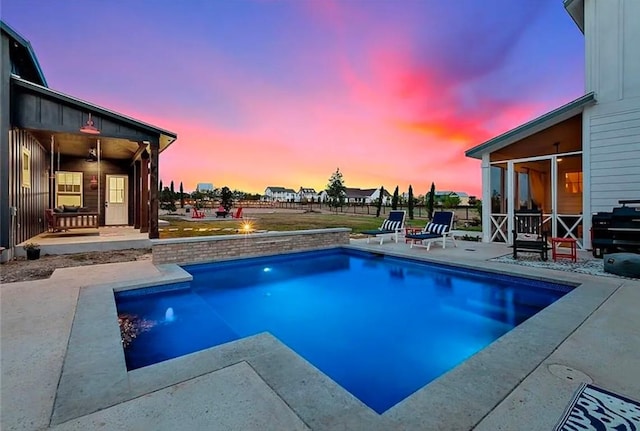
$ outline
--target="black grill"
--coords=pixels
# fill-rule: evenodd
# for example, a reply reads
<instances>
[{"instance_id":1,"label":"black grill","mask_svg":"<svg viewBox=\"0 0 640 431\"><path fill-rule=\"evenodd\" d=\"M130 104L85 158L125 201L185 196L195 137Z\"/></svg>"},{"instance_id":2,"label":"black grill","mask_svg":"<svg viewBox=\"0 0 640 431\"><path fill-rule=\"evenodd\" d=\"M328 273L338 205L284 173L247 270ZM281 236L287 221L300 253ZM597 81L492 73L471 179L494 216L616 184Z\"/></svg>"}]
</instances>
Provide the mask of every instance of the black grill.
<instances>
[{"instance_id":1,"label":"black grill","mask_svg":"<svg viewBox=\"0 0 640 431\"><path fill-rule=\"evenodd\" d=\"M593 255L600 258L604 253L623 252L640 252L640 200L620 200L621 207L613 208L612 212L599 212L592 215L592 239Z\"/></svg>"}]
</instances>

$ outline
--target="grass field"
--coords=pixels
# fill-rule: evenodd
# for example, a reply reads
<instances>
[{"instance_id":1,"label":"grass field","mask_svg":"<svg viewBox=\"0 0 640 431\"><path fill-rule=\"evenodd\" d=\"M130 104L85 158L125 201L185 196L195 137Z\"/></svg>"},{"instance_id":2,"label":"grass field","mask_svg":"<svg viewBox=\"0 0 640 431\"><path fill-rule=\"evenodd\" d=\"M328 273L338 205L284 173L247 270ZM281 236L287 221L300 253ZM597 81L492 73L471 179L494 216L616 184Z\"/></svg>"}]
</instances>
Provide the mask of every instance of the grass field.
<instances>
[{"instance_id":1,"label":"grass field","mask_svg":"<svg viewBox=\"0 0 640 431\"><path fill-rule=\"evenodd\" d=\"M334 214L320 213L306 213L277 212L273 213L263 213L249 214L243 220L226 219L204 220L185 220L179 217L162 216L162 219L168 221L171 225L161 227L160 238L169 238L234 234L243 232L242 227L243 223L247 222L251 224L253 230L263 231L286 231L342 227L351 228L353 234L366 230L377 229L382 223L386 216L379 217L341 213ZM425 227L426 219L421 219L406 220L406 226L414 226ZM463 230L480 231L481 227L470 227Z\"/></svg>"},{"instance_id":2,"label":"grass field","mask_svg":"<svg viewBox=\"0 0 640 431\"><path fill-rule=\"evenodd\" d=\"M379 228L385 217L380 218L358 215L315 213L266 213L262 214L252 214L241 220L226 219L194 221L184 220L178 217L163 216L162 219L168 221L171 225L161 227L160 238L171 238L197 236L226 235L238 233L242 233L242 223L249 222L254 230L285 231L342 227L351 228L355 234L364 230ZM407 225L424 226L425 220L407 221Z\"/></svg>"}]
</instances>

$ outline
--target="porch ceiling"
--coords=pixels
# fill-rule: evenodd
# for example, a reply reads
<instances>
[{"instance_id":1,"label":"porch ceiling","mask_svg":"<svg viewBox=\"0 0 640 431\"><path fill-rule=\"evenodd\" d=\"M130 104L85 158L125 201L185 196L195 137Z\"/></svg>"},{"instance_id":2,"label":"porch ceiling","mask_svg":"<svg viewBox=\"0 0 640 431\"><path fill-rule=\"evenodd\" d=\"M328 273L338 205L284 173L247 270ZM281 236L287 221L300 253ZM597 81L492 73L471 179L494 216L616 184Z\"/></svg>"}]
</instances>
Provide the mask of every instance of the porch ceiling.
<instances>
[{"instance_id":1,"label":"porch ceiling","mask_svg":"<svg viewBox=\"0 0 640 431\"><path fill-rule=\"evenodd\" d=\"M591 92L577 99L507 132L468 150L464 154L469 157L481 159L483 154L492 153L554 126L570 118L582 113L586 106L596 103L595 94Z\"/></svg>"},{"instance_id":2,"label":"porch ceiling","mask_svg":"<svg viewBox=\"0 0 640 431\"><path fill-rule=\"evenodd\" d=\"M54 139L54 153L60 152L62 155L77 157L86 157L90 148L97 148L97 141L100 140L101 154L101 158L107 159L132 160L139 147L139 143L128 140L115 138L67 133L54 133L36 130L31 130L30 133L44 146L47 151L50 151L51 135Z\"/></svg>"}]
</instances>

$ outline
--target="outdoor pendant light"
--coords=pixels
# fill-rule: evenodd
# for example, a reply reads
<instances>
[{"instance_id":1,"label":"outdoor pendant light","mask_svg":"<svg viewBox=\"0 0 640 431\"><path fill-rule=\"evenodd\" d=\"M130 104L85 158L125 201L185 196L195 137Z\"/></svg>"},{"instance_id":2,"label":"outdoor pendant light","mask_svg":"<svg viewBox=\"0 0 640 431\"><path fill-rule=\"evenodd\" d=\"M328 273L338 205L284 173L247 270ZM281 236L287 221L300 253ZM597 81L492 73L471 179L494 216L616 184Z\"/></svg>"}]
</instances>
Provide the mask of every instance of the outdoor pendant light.
<instances>
[{"instance_id":1,"label":"outdoor pendant light","mask_svg":"<svg viewBox=\"0 0 640 431\"><path fill-rule=\"evenodd\" d=\"M92 119L91 113L89 113L87 122L84 126L80 128L80 132L95 135L100 134L100 132L94 125L94 123Z\"/></svg>"}]
</instances>

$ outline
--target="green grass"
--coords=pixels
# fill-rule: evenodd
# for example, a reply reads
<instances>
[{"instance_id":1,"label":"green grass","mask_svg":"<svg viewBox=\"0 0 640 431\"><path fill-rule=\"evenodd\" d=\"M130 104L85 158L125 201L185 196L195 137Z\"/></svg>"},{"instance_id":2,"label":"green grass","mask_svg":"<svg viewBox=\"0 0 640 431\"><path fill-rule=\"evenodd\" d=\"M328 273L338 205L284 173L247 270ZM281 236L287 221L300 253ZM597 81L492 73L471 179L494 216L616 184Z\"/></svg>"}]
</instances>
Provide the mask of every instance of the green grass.
<instances>
[{"instance_id":1,"label":"green grass","mask_svg":"<svg viewBox=\"0 0 640 431\"><path fill-rule=\"evenodd\" d=\"M241 220L226 219L189 221L176 217L165 216L161 218L171 224L163 227L159 238L169 238L236 234L242 232L242 223L250 222L254 230L281 231L287 231L343 227L351 228L353 234L366 230L377 229L382 223L386 216L378 217L340 213L336 214L316 213L265 213L261 214L252 214ZM406 220L406 225L424 227L426 219ZM478 228L471 227L464 230L477 230ZM211 228L219 229L211 232ZM192 230L183 230L190 227ZM168 230L178 228L174 231Z\"/></svg>"},{"instance_id":2,"label":"green grass","mask_svg":"<svg viewBox=\"0 0 640 431\"><path fill-rule=\"evenodd\" d=\"M171 224L163 227L159 238L171 238L197 236L226 235L240 233L242 224L246 221L252 224L254 230L286 231L342 227L351 228L354 234L364 230L375 229L381 225L385 217L374 217L358 215L307 213L270 213L250 215L242 220L215 220L189 221L174 217L162 217ZM423 225L424 221L414 220L413 225ZM220 228L220 230L210 231L211 228ZM168 231L173 228L177 228L177 231ZM185 232L184 228L192 228ZM200 232L199 229L208 229ZM223 230L226 228L234 230Z\"/></svg>"}]
</instances>

